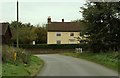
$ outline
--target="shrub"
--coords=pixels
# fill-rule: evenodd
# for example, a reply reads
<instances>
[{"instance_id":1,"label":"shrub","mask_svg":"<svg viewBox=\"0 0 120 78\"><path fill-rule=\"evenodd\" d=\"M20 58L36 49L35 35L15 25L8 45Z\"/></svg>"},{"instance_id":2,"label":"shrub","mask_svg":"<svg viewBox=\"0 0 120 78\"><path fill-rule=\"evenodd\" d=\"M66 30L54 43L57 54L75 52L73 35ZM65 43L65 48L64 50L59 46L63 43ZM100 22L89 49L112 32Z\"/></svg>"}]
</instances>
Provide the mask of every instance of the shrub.
<instances>
[{"instance_id":1,"label":"shrub","mask_svg":"<svg viewBox=\"0 0 120 78\"><path fill-rule=\"evenodd\" d=\"M13 63L17 65L17 64L22 63L28 64L30 59L30 57L31 55L25 52L24 49L18 48L7 46L3 46L2 49L2 59L3 63ZM16 55L16 59L14 62L14 52L16 52L17 56Z\"/></svg>"}]
</instances>

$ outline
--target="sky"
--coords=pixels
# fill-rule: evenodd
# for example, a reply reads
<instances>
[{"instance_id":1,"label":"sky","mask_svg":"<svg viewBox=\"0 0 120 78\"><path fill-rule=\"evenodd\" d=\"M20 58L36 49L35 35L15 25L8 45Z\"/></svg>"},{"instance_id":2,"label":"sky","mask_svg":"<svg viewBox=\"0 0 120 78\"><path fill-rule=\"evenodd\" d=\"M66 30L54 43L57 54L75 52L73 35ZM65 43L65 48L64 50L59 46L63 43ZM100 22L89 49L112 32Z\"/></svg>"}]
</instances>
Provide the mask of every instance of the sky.
<instances>
[{"instance_id":1,"label":"sky","mask_svg":"<svg viewBox=\"0 0 120 78\"><path fill-rule=\"evenodd\" d=\"M82 18L82 14L78 11L80 11L80 6L81 8L86 1L84 0L18 0L19 2L19 21L24 22L22 23L27 23L29 22L34 25L41 24L45 24L47 23L47 19L50 15L52 21L61 22L63 18L65 22L71 22L69 21L74 20L80 19ZM0 22L9 22L17 20L16 18L17 16L16 9L17 7L16 8L17 3L16 5L17 0L0 0Z\"/></svg>"}]
</instances>

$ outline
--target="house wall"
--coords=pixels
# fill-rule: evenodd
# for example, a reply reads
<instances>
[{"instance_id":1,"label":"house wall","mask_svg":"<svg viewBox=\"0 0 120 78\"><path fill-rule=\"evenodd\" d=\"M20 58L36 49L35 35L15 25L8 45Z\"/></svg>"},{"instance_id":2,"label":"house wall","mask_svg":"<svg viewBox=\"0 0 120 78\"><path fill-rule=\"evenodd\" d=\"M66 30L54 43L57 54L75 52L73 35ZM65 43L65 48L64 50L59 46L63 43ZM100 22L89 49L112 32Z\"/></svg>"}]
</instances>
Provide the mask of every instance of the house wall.
<instances>
[{"instance_id":1,"label":"house wall","mask_svg":"<svg viewBox=\"0 0 120 78\"><path fill-rule=\"evenodd\" d=\"M61 42L61 44L78 44L79 42L79 40L78 42L76 38L73 37L78 37L79 36L79 32L47 32L47 44L57 44L57 40L60 40ZM60 33L61 33L61 36L58 36L55 34ZM70 36L70 33L74 33L74 36ZM73 40L74 38L74 41L69 41L72 40Z\"/></svg>"}]
</instances>

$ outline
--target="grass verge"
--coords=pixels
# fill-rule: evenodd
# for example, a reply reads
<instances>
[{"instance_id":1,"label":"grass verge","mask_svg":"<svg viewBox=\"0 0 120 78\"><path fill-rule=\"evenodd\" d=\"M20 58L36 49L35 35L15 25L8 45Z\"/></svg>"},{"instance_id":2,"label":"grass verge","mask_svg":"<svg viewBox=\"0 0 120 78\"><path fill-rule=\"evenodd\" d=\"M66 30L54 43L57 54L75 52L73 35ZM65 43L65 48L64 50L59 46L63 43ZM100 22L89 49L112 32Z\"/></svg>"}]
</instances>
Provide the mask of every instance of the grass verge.
<instances>
[{"instance_id":1,"label":"grass verge","mask_svg":"<svg viewBox=\"0 0 120 78\"><path fill-rule=\"evenodd\" d=\"M118 53L114 52L108 53L99 53L85 52L81 53L83 54L77 53L62 53L67 56L72 56L73 57L85 59L90 61L95 62L99 64L103 65L114 70L118 71L118 64L120 64L120 60L117 59L120 59Z\"/></svg>"},{"instance_id":2,"label":"grass verge","mask_svg":"<svg viewBox=\"0 0 120 78\"><path fill-rule=\"evenodd\" d=\"M11 77L12 76L16 77L19 76L17 77L22 76L24 76L22 78L26 77L24 78L28 77L37 75L37 74L43 66L44 62L39 58L36 56L31 55L30 57L30 61L29 64L20 63L16 64L7 63L3 64L2 65L2 74L3 78L6 78L6 76L9 78L9 75Z\"/></svg>"}]
</instances>

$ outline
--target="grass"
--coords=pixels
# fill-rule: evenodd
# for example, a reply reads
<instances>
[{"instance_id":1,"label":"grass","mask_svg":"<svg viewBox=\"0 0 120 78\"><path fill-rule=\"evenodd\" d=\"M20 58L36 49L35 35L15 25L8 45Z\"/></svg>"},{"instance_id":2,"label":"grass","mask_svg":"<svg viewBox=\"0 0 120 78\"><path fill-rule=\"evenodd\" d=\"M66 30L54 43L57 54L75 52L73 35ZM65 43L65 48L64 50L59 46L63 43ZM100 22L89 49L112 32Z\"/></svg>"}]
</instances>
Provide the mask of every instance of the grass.
<instances>
[{"instance_id":1,"label":"grass","mask_svg":"<svg viewBox=\"0 0 120 78\"><path fill-rule=\"evenodd\" d=\"M81 53L83 54L79 53L64 53L64 55L68 56L72 56L73 57L85 59L90 61L95 62L99 64L103 65L114 70L118 71L118 64L120 64L120 60L117 59L120 59L118 53L117 52L103 53L99 53L85 52Z\"/></svg>"},{"instance_id":2,"label":"grass","mask_svg":"<svg viewBox=\"0 0 120 78\"><path fill-rule=\"evenodd\" d=\"M27 77L32 76L38 75L36 74L39 72L43 65L44 64L42 60L36 56L31 56L30 62L31 63L27 64L20 63L16 65L17 64L6 63L2 65L2 74L3 78L6 78L6 76L15 76L13 77L21 76L29 76ZM21 77L23 78L25 77Z\"/></svg>"},{"instance_id":3,"label":"grass","mask_svg":"<svg viewBox=\"0 0 120 78\"><path fill-rule=\"evenodd\" d=\"M2 77L2 63L0 62L0 78ZM1 61L1 60L0 60Z\"/></svg>"},{"instance_id":4,"label":"grass","mask_svg":"<svg viewBox=\"0 0 120 78\"><path fill-rule=\"evenodd\" d=\"M23 49L9 46L5 45L1 47L2 51L2 74L3 78L9 77L13 78L14 77L18 78L18 76L22 76L22 78L31 77L35 76L39 72L42 67L44 63L41 59L36 56L34 56L31 54L27 52ZM16 53L16 61L15 58L14 53Z\"/></svg>"}]
</instances>

